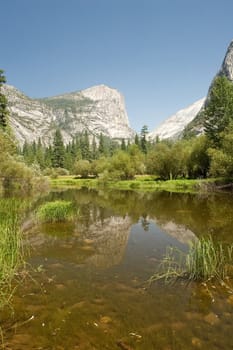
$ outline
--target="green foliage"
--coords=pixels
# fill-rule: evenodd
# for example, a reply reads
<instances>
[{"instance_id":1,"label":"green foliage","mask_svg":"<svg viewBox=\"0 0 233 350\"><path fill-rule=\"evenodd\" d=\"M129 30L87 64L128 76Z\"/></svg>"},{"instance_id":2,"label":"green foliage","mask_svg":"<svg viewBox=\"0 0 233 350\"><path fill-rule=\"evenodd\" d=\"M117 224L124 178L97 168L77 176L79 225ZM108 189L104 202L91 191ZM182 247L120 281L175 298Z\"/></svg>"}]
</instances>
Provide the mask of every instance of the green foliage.
<instances>
[{"instance_id":1,"label":"green foliage","mask_svg":"<svg viewBox=\"0 0 233 350\"><path fill-rule=\"evenodd\" d=\"M106 161L101 160L101 165L98 169L105 175L101 177L105 180L126 180L133 179L136 174L141 174L144 170L144 157L142 153L136 145L130 145L127 152L122 150L118 150L113 156ZM98 168L98 163L97 166ZM102 170L101 168L102 165Z\"/></svg>"},{"instance_id":2,"label":"green foliage","mask_svg":"<svg viewBox=\"0 0 233 350\"><path fill-rule=\"evenodd\" d=\"M210 91L210 97L206 108L204 112L205 117L204 124L205 132L208 137L213 143L213 145L218 146L221 140L221 134L233 119L233 84L225 76L221 76L216 78Z\"/></svg>"},{"instance_id":3,"label":"green foliage","mask_svg":"<svg viewBox=\"0 0 233 350\"><path fill-rule=\"evenodd\" d=\"M40 206L37 211L37 216L40 222L55 222L64 221L72 218L73 214L72 203L68 201L64 201L59 200L52 202L48 202Z\"/></svg>"},{"instance_id":4,"label":"green foliage","mask_svg":"<svg viewBox=\"0 0 233 350\"><path fill-rule=\"evenodd\" d=\"M233 245L229 245L225 249L222 243L218 242L214 242L211 236L207 237L208 238L203 237L193 243L190 248L188 255L186 257L186 273L188 278L194 280L202 280L206 281L215 278L220 279L224 279L228 274L229 264L232 264L233 250Z\"/></svg>"},{"instance_id":5,"label":"green foliage","mask_svg":"<svg viewBox=\"0 0 233 350\"><path fill-rule=\"evenodd\" d=\"M118 179L123 180L132 179L136 174L135 168L134 165L131 160L130 155L123 151L119 151L113 155L110 161L109 169L108 169L110 176L111 179Z\"/></svg>"},{"instance_id":6,"label":"green foliage","mask_svg":"<svg viewBox=\"0 0 233 350\"><path fill-rule=\"evenodd\" d=\"M59 129L57 129L55 133L53 144L52 155L52 164L55 168L59 167L63 168L64 167L64 163L65 151L62 137L61 133Z\"/></svg>"},{"instance_id":7,"label":"green foliage","mask_svg":"<svg viewBox=\"0 0 233 350\"><path fill-rule=\"evenodd\" d=\"M22 234L20 228L21 205L23 204L15 199L0 199L0 307L2 307L9 302L9 299L12 292L11 282L14 277L19 266L22 262Z\"/></svg>"},{"instance_id":8,"label":"green foliage","mask_svg":"<svg viewBox=\"0 0 233 350\"><path fill-rule=\"evenodd\" d=\"M215 279L220 280L224 280L228 275L230 266L232 266L233 250L233 245L229 245L224 247L222 243L215 243L210 235L207 237L203 237L191 243L188 253L186 254L179 250L172 247L168 247L165 255L161 263L157 272L151 277L150 282L153 282L160 279L165 279L166 282L177 278L183 278L191 280L206 281Z\"/></svg>"},{"instance_id":9,"label":"green foliage","mask_svg":"<svg viewBox=\"0 0 233 350\"><path fill-rule=\"evenodd\" d=\"M207 175L209 170L210 164L210 157L208 151L208 149L210 145L208 138L204 135L198 137L190 139L186 144L189 149L186 151L188 151L187 160L187 169L189 178L200 178L198 177L205 178Z\"/></svg>"},{"instance_id":10,"label":"green foliage","mask_svg":"<svg viewBox=\"0 0 233 350\"><path fill-rule=\"evenodd\" d=\"M4 132L0 127L0 151L1 149L0 156L0 162L2 162L5 157L9 154L10 155L14 155L16 152L16 146L13 139L11 134L7 132Z\"/></svg>"},{"instance_id":11,"label":"green foliage","mask_svg":"<svg viewBox=\"0 0 233 350\"><path fill-rule=\"evenodd\" d=\"M27 192L32 190L36 184L36 179L39 175L38 173L38 169L34 169L27 166L21 161L15 157L8 155L7 159L3 159L5 160L0 163L0 175L3 179L3 187L5 191L17 191L19 190Z\"/></svg>"},{"instance_id":12,"label":"green foliage","mask_svg":"<svg viewBox=\"0 0 233 350\"><path fill-rule=\"evenodd\" d=\"M91 171L91 163L87 160L83 159L76 161L73 168L73 172L75 175L79 175L83 178L87 178Z\"/></svg>"},{"instance_id":13,"label":"green foliage","mask_svg":"<svg viewBox=\"0 0 233 350\"><path fill-rule=\"evenodd\" d=\"M147 170L149 174L155 174L164 180L173 179L184 176L186 172L186 166L185 162L186 158L185 150L183 146L182 142L178 142L174 143L170 142L160 142L155 144L153 148L148 152L146 166L147 164Z\"/></svg>"},{"instance_id":14,"label":"green foliage","mask_svg":"<svg viewBox=\"0 0 233 350\"><path fill-rule=\"evenodd\" d=\"M140 139L140 147L142 152L146 154L148 150L148 144L147 140L148 128L146 125L144 125L141 130Z\"/></svg>"},{"instance_id":15,"label":"green foliage","mask_svg":"<svg viewBox=\"0 0 233 350\"><path fill-rule=\"evenodd\" d=\"M121 144L121 149L122 151L126 151L126 147L127 149L126 145L125 141L126 140L122 139Z\"/></svg>"},{"instance_id":16,"label":"green foliage","mask_svg":"<svg viewBox=\"0 0 233 350\"><path fill-rule=\"evenodd\" d=\"M0 69L0 128L3 128L1 129L6 130L8 122L8 117L9 113L7 107L7 99L5 95L1 92L1 89L2 85L6 83L6 79L4 75L4 71Z\"/></svg>"},{"instance_id":17,"label":"green foliage","mask_svg":"<svg viewBox=\"0 0 233 350\"><path fill-rule=\"evenodd\" d=\"M233 152L232 154L233 147L233 122L231 122L227 128L226 128L224 133L222 133L220 147L216 149L217 148L210 148L208 151L211 160L210 173L213 177L214 176L233 177Z\"/></svg>"}]
</instances>

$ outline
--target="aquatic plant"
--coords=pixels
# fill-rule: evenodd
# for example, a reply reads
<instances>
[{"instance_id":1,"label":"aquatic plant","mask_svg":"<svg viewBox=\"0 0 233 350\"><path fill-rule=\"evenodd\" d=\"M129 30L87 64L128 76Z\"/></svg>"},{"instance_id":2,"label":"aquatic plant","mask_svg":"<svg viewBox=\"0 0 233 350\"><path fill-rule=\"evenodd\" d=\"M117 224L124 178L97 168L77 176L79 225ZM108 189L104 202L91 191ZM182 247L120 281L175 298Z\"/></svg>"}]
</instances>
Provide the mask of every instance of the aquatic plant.
<instances>
[{"instance_id":1,"label":"aquatic plant","mask_svg":"<svg viewBox=\"0 0 233 350\"><path fill-rule=\"evenodd\" d=\"M212 236L203 237L191 243L187 254L173 247L168 247L157 272L150 278L150 283L163 278L166 282L179 278L184 278L190 280L207 281L215 279L223 281L229 274L233 264L233 244L225 246L219 242L214 242Z\"/></svg>"},{"instance_id":2,"label":"aquatic plant","mask_svg":"<svg viewBox=\"0 0 233 350\"><path fill-rule=\"evenodd\" d=\"M22 256L22 233L20 229L20 202L13 199L1 199L0 202L0 307L2 307L8 302L10 298L12 293L12 289L11 285L12 281L21 262L23 261Z\"/></svg>"},{"instance_id":3,"label":"aquatic plant","mask_svg":"<svg viewBox=\"0 0 233 350\"><path fill-rule=\"evenodd\" d=\"M37 216L40 222L57 222L67 220L72 218L73 216L73 212L72 203L69 201L56 200L58 201L48 202L40 206L37 211Z\"/></svg>"}]
</instances>

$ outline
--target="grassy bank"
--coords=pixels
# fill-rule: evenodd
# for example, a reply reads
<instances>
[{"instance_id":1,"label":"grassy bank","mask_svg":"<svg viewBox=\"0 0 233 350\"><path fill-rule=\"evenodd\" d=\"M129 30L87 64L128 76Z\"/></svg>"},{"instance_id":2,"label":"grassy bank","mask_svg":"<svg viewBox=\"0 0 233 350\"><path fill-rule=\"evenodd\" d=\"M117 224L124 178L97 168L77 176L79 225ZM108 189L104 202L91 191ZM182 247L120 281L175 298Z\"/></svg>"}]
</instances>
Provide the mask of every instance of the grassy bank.
<instances>
[{"instance_id":1,"label":"grassy bank","mask_svg":"<svg viewBox=\"0 0 233 350\"><path fill-rule=\"evenodd\" d=\"M81 188L85 187L91 189L102 187L105 187L111 189L126 190L149 191L155 191L184 192L196 192L212 190L214 189L216 180L214 179L202 179L190 180L184 179L163 181L161 180L155 180L154 177L148 176L137 176L135 180L113 181L103 181L96 179L80 179L73 176L59 176L58 178L50 180L53 187L70 187Z\"/></svg>"},{"instance_id":2,"label":"grassy bank","mask_svg":"<svg viewBox=\"0 0 233 350\"><path fill-rule=\"evenodd\" d=\"M22 203L19 201L12 199L0 199L0 309L9 302L12 292L12 281L14 278L21 262L22 262L22 234L20 228L20 222Z\"/></svg>"}]
</instances>

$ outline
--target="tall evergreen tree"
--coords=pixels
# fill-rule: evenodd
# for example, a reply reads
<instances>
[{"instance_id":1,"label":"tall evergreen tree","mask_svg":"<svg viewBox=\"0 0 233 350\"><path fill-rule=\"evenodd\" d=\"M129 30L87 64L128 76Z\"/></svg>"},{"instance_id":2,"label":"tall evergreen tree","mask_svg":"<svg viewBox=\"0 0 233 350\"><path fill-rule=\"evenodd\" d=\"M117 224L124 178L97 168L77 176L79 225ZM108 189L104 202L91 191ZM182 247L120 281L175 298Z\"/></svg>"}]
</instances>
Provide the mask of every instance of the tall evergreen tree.
<instances>
[{"instance_id":1,"label":"tall evergreen tree","mask_svg":"<svg viewBox=\"0 0 233 350\"><path fill-rule=\"evenodd\" d=\"M147 141L146 137L148 133L148 127L145 125L144 125L141 130L140 139L140 141L141 151L146 154L147 152Z\"/></svg>"},{"instance_id":2,"label":"tall evergreen tree","mask_svg":"<svg viewBox=\"0 0 233 350\"><path fill-rule=\"evenodd\" d=\"M106 151L106 147L103 134L101 132L99 140L99 147L98 149L100 156L103 155L105 155Z\"/></svg>"},{"instance_id":3,"label":"tall evergreen tree","mask_svg":"<svg viewBox=\"0 0 233 350\"><path fill-rule=\"evenodd\" d=\"M219 146L221 139L221 134L233 119L233 85L225 76L221 76L216 78L211 89L208 104L204 111L204 129L207 136L213 143L215 146Z\"/></svg>"},{"instance_id":4,"label":"tall evergreen tree","mask_svg":"<svg viewBox=\"0 0 233 350\"><path fill-rule=\"evenodd\" d=\"M84 134L82 135L81 136L80 149L81 147L82 159L84 159L89 160L90 158L90 148L88 132L85 130Z\"/></svg>"},{"instance_id":5,"label":"tall evergreen tree","mask_svg":"<svg viewBox=\"0 0 233 350\"><path fill-rule=\"evenodd\" d=\"M2 93L1 89L3 85L4 84L6 83L6 79L4 75L4 71L0 69L0 126L2 129L6 129L7 125L7 121L9 112L8 113L7 106L7 100L6 96Z\"/></svg>"},{"instance_id":6,"label":"tall evergreen tree","mask_svg":"<svg viewBox=\"0 0 233 350\"><path fill-rule=\"evenodd\" d=\"M52 157L52 166L56 168L59 167L63 168L64 166L65 150L63 141L61 133L59 129L57 129L55 133L53 144Z\"/></svg>"},{"instance_id":7,"label":"tall evergreen tree","mask_svg":"<svg viewBox=\"0 0 233 350\"><path fill-rule=\"evenodd\" d=\"M95 160L98 158L98 152L96 140L94 135L93 137L92 144L92 159Z\"/></svg>"},{"instance_id":8,"label":"tall evergreen tree","mask_svg":"<svg viewBox=\"0 0 233 350\"><path fill-rule=\"evenodd\" d=\"M121 150L126 151L126 146L125 139L122 139L121 144Z\"/></svg>"},{"instance_id":9,"label":"tall evergreen tree","mask_svg":"<svg viewBox=\"0 0 233 350\"><path fill-rule=\"evenodd\" d=\"M134 143L138 146L140 146L140 143L138 134L135 135Z\"/></svg>"}]
</instances>

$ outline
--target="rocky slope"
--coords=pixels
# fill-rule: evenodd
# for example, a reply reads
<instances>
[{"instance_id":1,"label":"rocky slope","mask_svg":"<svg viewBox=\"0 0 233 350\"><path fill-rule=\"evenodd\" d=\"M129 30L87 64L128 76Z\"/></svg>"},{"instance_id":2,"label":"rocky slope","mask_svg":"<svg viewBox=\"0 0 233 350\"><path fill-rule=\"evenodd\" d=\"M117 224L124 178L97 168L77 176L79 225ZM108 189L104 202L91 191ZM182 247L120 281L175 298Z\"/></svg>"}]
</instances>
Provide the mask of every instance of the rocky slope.
<instances>
[{"instance_id":1,"label":"rocky slope","mask_svg":"<svg viewBox=\"0 0 233 350\"><path fill-rule=\"evenodd\" d=\"M218 76L225 76L231 81L233 81L233 40L232 40L228 48L223 62L220 70L217 75Z\"/></svg>"},{"instance_id":2,"label":"rocky slope","mask_svg":"<svg viewBox=\"0 0 233 350\"><path fill-rule=\"evenodd\" d=\"M3 93L7 96L10 113L10 121L16 136L21 146L25 141L30 142L37 141L40 137L44 144L48 144L52 142L55 130L58 126L62 132L64 143L68 143L76 134L86 130L93 135L99 135L100 133L114 139L132 139L134 136L134 131L130 128L123 96L116 90L103 85L97 86L81 91L38 100L29 98L17 89L6 84L3 88Z\"/></svg>"},{"instance_id":3,"label":"rocky slope","mask_svg":"<svg viewBox=\"0 0 233 350\"><path fill-rule=\"evenodd\" d=\"M202 98L191 105L179 111L167 119L158 127L155 130L148 134L148 136L151 140L155 140L157 136L160 140L165 139L176 139L180 137L186 126L189 123L193 120L200 110L204 104L205 98Z\"/></svg>"}]
</instances>

